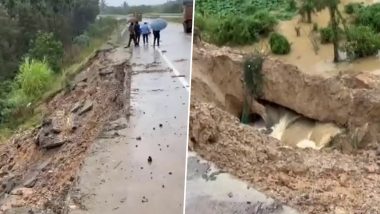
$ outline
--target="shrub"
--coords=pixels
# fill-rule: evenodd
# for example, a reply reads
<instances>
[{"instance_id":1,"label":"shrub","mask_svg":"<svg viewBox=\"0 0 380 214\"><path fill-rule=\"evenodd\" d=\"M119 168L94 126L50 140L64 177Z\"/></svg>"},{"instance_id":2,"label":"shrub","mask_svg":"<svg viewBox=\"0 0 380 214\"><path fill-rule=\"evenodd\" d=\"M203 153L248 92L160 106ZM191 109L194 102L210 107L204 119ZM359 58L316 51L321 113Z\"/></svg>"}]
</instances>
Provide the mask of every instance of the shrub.
<instances>
[{"instance_id":1,"label":"shrub","mask_svg":"<svg viewBox=\"0 0 380 214\"><path fill-rule=\"evenodd\" d=\"M40 61L42 61L46 60L46 61L49 65L55 72L59 72L60 70L61 60L63 56L63 46L61 42L56 40L55 39L53 33L38 32L36 39L32 42L32 47L29 51L28 56L31 58L36 59Z\"/></svg>"},{"instance_id":2,"label":"shrub","mask_svg":"<svg viewBox=\"0 0 380 214\"><path fill-rule=\"evenodd\" d=\"M205 19L201 14L197 12L196 14L195 12L195 22L194 22L196 27L201 31L205 30L206 28L206 23Z\"/></svg>"},{"instance_id":3,"label":"shrub","mask_svg":"<svg viewBox=\"0 0 380 214\"><path fill-rule=\"evenodd\" d=\"M344 49L347 53L350 58L359 58L368 56L375 55L377 54L380 48L380 35L377 34L374 30L367 26L352 26L354 27L349 28L347 32L347 41L344 45Z\"/></svg>"},{"instance_id":4,"label":"shrub","mask_svg":"<svg viewBox=\"0 0 380 214\"><path fill-rule=\"evenodd\" d=\"M271 15L271 14L269 11L265 10L259 10L249 19L251 27L255 27L257 29L256 32L261 35L267 35L274 30L274 28L277 24L278 22L275 16Z\"/></svg>"},{"instance_id":5,"label":"shrub","mask_svg":"<svg viewBox=\"0 0 380 214\"><path fill-rule=\"evenodd\" d=\"M319 28L318 23L313 23L313 30L312 28L313 32L318 32Z\"/></svg>"},{"instance_id":6,"label":"shrub","mask_svg":"<svg viewBox=\"0 0 380 214\"><path fill-rule=\"evenodd\" d=\"M290 52L291 48L291 46L289 42L286 37L278 33L272 33L269 40L270 45L271 49L274 54L278 54L282 55L287 54Z\"/></svg>"},{"instance_id":7,"label":"shrub","mask_svg":"<svg viewBox=\"0 0 380 214\"><path fill-rule=\"evenodd\" d=\"M90 42L90 40L89 36L85 33L83 34L82 34L74 38L73 42L75 42L73 43L82 47L88 47Z\"/></svg>"},{"instance_id":8,"label":"shrub","mask_svg":"<svg viewBox=\"0 0 380 214\"><path fill-rule=\"evenodd\" d=\"M333 31L331 27L324 27L326 28L322 28L320 29L321 43L324 44L331 43L333 40Z\"/></svg>"},{"instance_id":9,"label":"shrub","mask_svg":"<svg viewBox=\"0 0 380 214\"><path fill-rule=\"evenodd\" d=\"M252 23L246 22L250 19L236 16L230 16L220 20L217 25L210 33L210 40L214 43L218 45L226 45L224 44L237 45L252 44L258 40L258 36L255 27L256 25L251 26Z\"/></svg>"},{"instance_id":10,"label":"shrub","mask_svg":"<svg viewBox=\"0 0 380 214\"><path fill-rule=\"evenodd\" d=\"M287 5L288 3L286 10L289 11L296 11L297 9L297 4L296 0L288 0Z\"/></svg>"},{"instance_id":11,"label":"shrub","mask_svg":"<svg viewBox=\"0 0 380 214\"><path fill-rule=\"evenodd\" d=\"M89 37L98 38L103 38L108 35L115 29L118 24L117 20L113 18L109 17L104 17L106 18L101 18L97 19L94 23L89 26L87 33Z\"/></svg>"},{"instance_id":12,"label":"shrub","mask_svg":"<svg viewBox=\"0 0 380 214\"><path fill-rule=\"evenodd\" d=\"M359 25L369 26L373 28L376 32L380 32L380 3L379 3L364 7L360 8L356 14L356 24Z\"/></svg>"},{"instance_id":13,"label":"shrub","mask_svg":"<svg viewBox=\"0 0 380 214\"><path fill-rule=\"evenodd\" d=\"M277 22L276 18L268 13L259 12L255 14L256 15L243 17L244 16L228 16L224 18L220 18L216 23L208 24L207 23L207 27L212 26L209 34L211 42L212 42L218 45L223 45L227 44L234 45L241 45L252 44L258 40L259 35L265 35L272 31Z\"/></svg>"},{"instance_id":14,"label":"shrub","mask_svg":"<svg viewBox=\"0 0 380 214\"><path fill-rule=\"evenodd\" d=\"M20 67L19 72L16 77L17 84L18 88L14 89L14 91L19 92L25 95L30 102L40 97L45 91L51 83L53 77L53 73L46 61L40 61L27 58L26 59ZM18 97L23 97L22 95Z\"/></svg>"},{"instance_id":15,"label":"shrub","mask_svg":"<svg viewBox=\"0 0 380 214\"><path fill-rule=\"evenodd\" d=\"M359 9L363 7L363 4L361 3L350 3L346 5L345 5L344 9L345 13L350 14L356 13Z\"/></svg>"}]
</instances>

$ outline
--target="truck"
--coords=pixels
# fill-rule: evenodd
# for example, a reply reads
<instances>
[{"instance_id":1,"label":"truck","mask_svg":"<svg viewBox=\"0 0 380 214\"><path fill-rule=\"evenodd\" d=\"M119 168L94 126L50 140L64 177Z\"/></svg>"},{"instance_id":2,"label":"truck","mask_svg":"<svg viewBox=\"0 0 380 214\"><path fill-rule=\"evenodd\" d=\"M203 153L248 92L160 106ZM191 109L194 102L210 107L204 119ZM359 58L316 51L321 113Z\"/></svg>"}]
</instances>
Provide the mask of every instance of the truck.
<instances>
[{"instance_id":1,"label":"truck","mask_svg":"<svg viewBox=\"0 0 380 214\"><path fill-rule=\"evenodd\" d=\"M184 0L183 3L183 22L184 32L187 33L192 33L192 29L193 13L193 0Z\"/></svg>"}]
</instances>

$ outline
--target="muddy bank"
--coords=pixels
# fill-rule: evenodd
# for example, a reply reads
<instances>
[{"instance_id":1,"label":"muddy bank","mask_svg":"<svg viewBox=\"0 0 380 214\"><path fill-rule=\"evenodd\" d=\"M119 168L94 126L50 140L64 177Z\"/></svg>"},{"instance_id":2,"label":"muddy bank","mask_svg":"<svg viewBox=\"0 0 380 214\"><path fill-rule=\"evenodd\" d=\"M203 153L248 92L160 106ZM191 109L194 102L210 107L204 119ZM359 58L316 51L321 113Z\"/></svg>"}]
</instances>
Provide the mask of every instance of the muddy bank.
<instances>
[{"instance_id":1,"label":"muddy bank","mask_svg":"<svg viewBox=\"0 0 380 214\"><path fill-rule=\"evenodd\" d=\"M93 141L103 129L103 125L112 117L119 117L127 113L120 110L129 108L129 86L130 72L128 61L130 54L124 48L114 48L99 51L87 64L83 70L67 88L53 98L42 107L46 115L41 126L29 131L13 136L8 143L0 146L0 181L2 185L0 192L0 213L27 213L29 209L46 210L52 213L64 213L66 204L66 196L69 191L89 147Z\"/></svg>"},{"instance_id":2,"label":"muddy bank","mask_svg":"<svg viewBox=\"0 0 380 214\"><path fill-rule=\"evenodd\" d=\"M373 150L360 151L355 155L347 155L334 150L325 149L320 151L287 148L279 141L259 132L251 126L242 125L236 117L224 111L212 104L202 103L196 101L191 104L190 127L190 147L204 158L213 162L222 169L253 185L253 187L282 202L305 213L380 213L380 199L378 191L380 187L380 170L378 164L380 160L379 153Z\"/></svg>"},{"instance_id":3,"label":"muddy bank","mask_svg":"<svg viewBox=\"0 0 380 214\"><path fill-rule=\"evenodd\" d=\"M380 138L378 135L380 116L380 77L372 74L358 72L350 74L341 74L329 77L318 75L313 75L303 72L296 67L268 57L263 64L264 83L262 100L274 103L292 110L303 116L322 122L331 122L348 129L350 133L359 133L361 139L368 143ZM221 49L205 44L204 48L194 47L194 57L192 89L192 100L196 100L214 103L234 115L241 113L243 104L243 92L242 65L244 55L232 51L226 48Z\"/></svg>"}]
</instances>

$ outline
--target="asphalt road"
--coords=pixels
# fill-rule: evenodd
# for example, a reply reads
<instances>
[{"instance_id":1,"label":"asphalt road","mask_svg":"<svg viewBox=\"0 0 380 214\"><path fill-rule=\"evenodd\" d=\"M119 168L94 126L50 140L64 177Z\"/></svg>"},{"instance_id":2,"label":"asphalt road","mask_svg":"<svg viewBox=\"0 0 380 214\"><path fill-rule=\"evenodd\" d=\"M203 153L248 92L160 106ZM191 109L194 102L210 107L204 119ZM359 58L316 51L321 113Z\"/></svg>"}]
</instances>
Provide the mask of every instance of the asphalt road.
<instances>
[{"instance_id":1,"label":"asphalt road","mask_svg":"<svg viewBox=\"0 0 380 214\"><path fill-rule=\"evenodd\" d=\"M94 214L113 213L117 214L134 213L178 214L183 212L186 161L189 89L187 84L190 71L191 40L189 36L181 32L181 25L175 24L169 24L168 28L162 32L162 44L161 48L155 48L150 44L132 48L133 52L131 62L132 67L131 84L130 114L128 118L121 117L107 125L108 130L94 143L79 175L79 183L72 194L73 198L69 214Z\"/></svg>"}]
</instances>

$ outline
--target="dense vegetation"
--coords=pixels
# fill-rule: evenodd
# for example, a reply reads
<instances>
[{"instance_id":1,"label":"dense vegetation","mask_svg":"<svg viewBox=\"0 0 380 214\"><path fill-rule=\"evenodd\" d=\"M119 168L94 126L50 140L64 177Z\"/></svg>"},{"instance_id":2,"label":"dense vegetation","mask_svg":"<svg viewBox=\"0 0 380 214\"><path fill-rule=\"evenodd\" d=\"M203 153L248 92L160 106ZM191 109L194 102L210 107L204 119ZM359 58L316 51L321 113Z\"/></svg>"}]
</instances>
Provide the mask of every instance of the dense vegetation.
<instances>
[{"instance_id":1,"label":"dense vegetation","mask_svg":"<svg viewBox=\"0 0 380 214\"><path fill-rule=\"evenodd\" d=\"M278 33L272 33L269 39L269 43L271 48L272 53L280 55L284 55L289 53L291 49L291 45L285 36L282 35Z\"/></svg>"},{"instance_id":2,"label":"dense vegetation","mask_svg":"<svg viewBox=\"0 0 380 214\"><path fill-rule=\"evenodd\" d=\"M12 127L17 127L18 123L30 116L35 104L48 92L60 86L66 74L64 71L82 60L104 41L117 25L117 21L109 18L96 19L99 12L99 0L67 0L63 1L49 0L0 0L0 99L0 130L3 126Z\"/></svg>"},{"instance_id":3,"label":"dense vegetation","mask_svg":"<svg viewBox=\"0 0 380 214\"><path fill-rule=\"evenodd\" d=\"M277 24L278 20L291 18L297 10L295 1L291 0L238 0L234 1L222 0L199 0L196 4L196 10L195 21L196 25L203 33L207 40L218 45L240 45L251 44L257 41L260 37L269 35Z\"/></svg>"},{"instance_id":4,"label":"dense vegetation","mask_svg":"<svg viewBox=\"0 0 380 214\"><path fill-rule=\"evenodd\" d=\"M181 13L182 11L182 6L183 0L177 0L167 1L166 3L158 5L146 5L130 6L124 1L123 5L117 6L107 6L105 0L101 0L100 6L101 12L101 14L110 14L121 15L125 15L136 12L143 13Z\"/></svg>"},{"instance_id":5,"label":"dense vegetation","mask_svg":"<svg viewBox=\"0 0 380 214\"><path fill-rule=\"evenodd\" d=\"M367 26L353 26L348 29L347 34L347 41L345 44L344 49L347 53L350 58L359 58L368 56L375 55L377 54L380 48L380 35L377 33L371 28Z\"/></svg>"}]
</instances>

